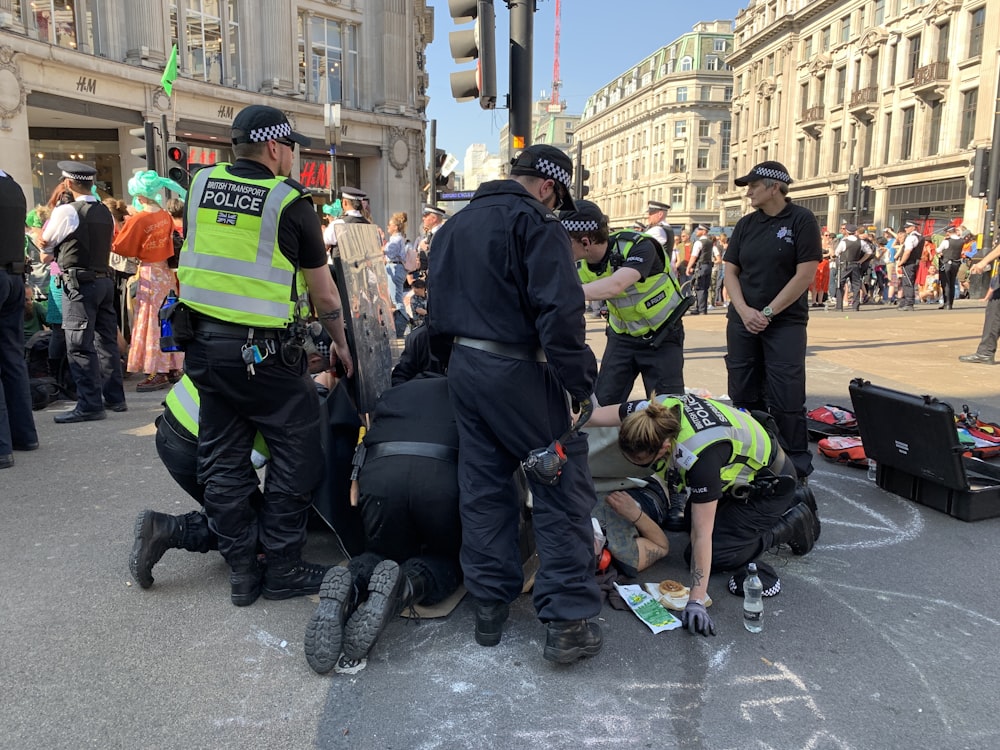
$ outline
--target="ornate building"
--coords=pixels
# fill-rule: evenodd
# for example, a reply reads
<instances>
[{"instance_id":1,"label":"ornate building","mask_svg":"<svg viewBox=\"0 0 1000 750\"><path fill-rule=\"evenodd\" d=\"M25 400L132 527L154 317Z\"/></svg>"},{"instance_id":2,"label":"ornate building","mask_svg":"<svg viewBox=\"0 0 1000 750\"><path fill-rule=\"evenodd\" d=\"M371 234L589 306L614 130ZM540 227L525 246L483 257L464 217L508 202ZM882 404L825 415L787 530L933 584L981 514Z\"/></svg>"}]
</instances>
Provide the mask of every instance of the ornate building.
<instances>
[{"instance_id":1,"label":"ornate building","mask_svg":"<svg viewBox=\"0 0 1000 750\"><path fill-rule=\"evenodd\" d=\"M589 198L598 203L616 226L630 224L638 217L644 218L648 199L671 203L670 222L689 226L695 223L717 224L720 218L720 195L727 190L730 140L730 101L732 94L732 74L725 61L733 49L732 21L715 21L696 24L693 31L666 45L589 97L574 139L582 143L582 162L591 172Z\"/></svg>"},{"instance_id":2,"label":"ornate building","mask_svg":"<svg viewBox=\"0 0 1000 750\"><path fill-rule=\"evenodd\" d=\"M987 0L753 0L734 22L735 50L727 59L734 73L731 174L742 173L761 160L776 159L786 164L795 180L793 199L813 210L822 225L836 226L843 220L859 220L898 228L906 218L934 219L933 232L959 217L975 232L983 230L985 200L968 196L970 160L977 146L990 146L998 79L998 29L1000 25L1000 1ZM742 191L733 188L723 199L730 224L748 209ZM867 199L847 205L849 177L860 172Z\"/></svg>"},{"instance_id":3,"label":"ornate building","mask_svg":"<svg viewBox=\"0 0 1000 750\"><path fill-rule=\"evenodd\" d=\"M4 140L3 168L34 193L35 202L44 202L59 179L56 161L77 158L97 164L99 188L120 198L133 171L146 166L144 157L132 154L146 145L129 132L152 122L158 139L185 142L192 163L213 163L230 159L229 129L234 115L247 104L264 103L285 111L296 130L314 139L311 148L299 150L294 173L324 201L331 187L331 144L336 143L336 186L353 185L368 191L376 221L383 222L390 212L402 209L419 216L420 186L426 182L424 139L427 78L425 50L433 38L433 11L424 0L33 0L0 0L0 126ZM169 97L160 82L174 43L178 46L177 77ZM324 120L339 105L339 133Z\"/></svg>"}]
</instances>

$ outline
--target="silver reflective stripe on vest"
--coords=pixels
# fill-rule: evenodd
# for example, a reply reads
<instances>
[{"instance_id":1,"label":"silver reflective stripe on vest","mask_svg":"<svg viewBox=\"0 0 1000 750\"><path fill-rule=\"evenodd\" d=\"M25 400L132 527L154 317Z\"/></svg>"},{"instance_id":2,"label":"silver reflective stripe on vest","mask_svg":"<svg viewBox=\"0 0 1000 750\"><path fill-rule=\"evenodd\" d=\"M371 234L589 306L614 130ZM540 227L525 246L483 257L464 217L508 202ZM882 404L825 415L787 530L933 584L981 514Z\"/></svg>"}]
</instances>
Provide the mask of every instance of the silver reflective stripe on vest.
<instances>
[{"instance_id":1,"label":"silver reflective stripe on vest","mask_svg":"<svg viewBox=\"0 0 1000 750\"><path fill-rule=\"evenodd\" d=\"M287 319L289 315L289 304L285 302L271 302L249 298L244 295L214 290L210 290L188 285L184 287L183 299L190 302L271 317L281 320Z\"/></svg>"},{"instance_id":2,"label":"silver reflective stripe on vest","mask_svg":"<svg viewBox=\"0 0 1000 750\"><path fill-rule=\"evenodd\" d=\"M189 216L187 241L189 250L194 249L185 259L185 265L191 268L216 272L267 282L291 286L293 271L273 266L273 257L277 247L276 241L282 203L291 194L299 192L285 181L268 191L261 215L261 226L256 257L255 261L245 261L227 257L198 252L196 242L197 221L190 221L193 217ZM208 180L212 170L202 170L197 176L206 175L203 180L196 179L189 197L189 204L196 215ZM286 318L287 309L278 315ZM186 298L195 299L187 293Z\"/></svg>"},{"instance_id":3,"label":"silver reflective stripe on vest","mask_svg":"<svg viewBox=\"0 0 1000 750\"><path fill-rule=\"evenodd\" d=\"M621 317L616 308L638 308L644 299L652 294L654 290L647 289L644 293L639 291L634 284L625 290L632 289L633 293L613 298L607 300L610 314L617 323L631 335L639 335L651 330L655 331L667 318L676 305L663 307L654 317L631 321ZM655 289L661 289L665 291L670 282L666 285L657 285Z\"/></svg>"},{"instance_id":4,"label":"silver reflective stripe on vest","mask_svg":"<svg viewBox=\"0 0 1000 750\"><path fill-rule=\"evenodd\" d=\"M177 398L178 404L184 411L187 416L197 425L199 421L200 408L189 389L194 387L193 381L173 389L175 397Z\"/></svg>"},{"instance_id":5,"label":"silver reflective stripe on vest","mask_svg":"<svg viewBox=\"0 0 1000 750\"><path fill-rule=\"evenodd\" d=\"M756 442L759 449L763 448L764 439L755 440L757 436L751 426L743 421L739 416L726 414L726 418L730 421L730 426L717 426L698 431L683 441L685 448L698 455L708 445L724 440L728 441L732 444L748 448ZM767 466L769 456L764 455L749 457L737 453L733 459L731 465L739 465L738 474L731 479L732 484L747 484L755 475L757 470L746 464L747 459L754 460L762 466Z\"/></svg>"}]
</instances>

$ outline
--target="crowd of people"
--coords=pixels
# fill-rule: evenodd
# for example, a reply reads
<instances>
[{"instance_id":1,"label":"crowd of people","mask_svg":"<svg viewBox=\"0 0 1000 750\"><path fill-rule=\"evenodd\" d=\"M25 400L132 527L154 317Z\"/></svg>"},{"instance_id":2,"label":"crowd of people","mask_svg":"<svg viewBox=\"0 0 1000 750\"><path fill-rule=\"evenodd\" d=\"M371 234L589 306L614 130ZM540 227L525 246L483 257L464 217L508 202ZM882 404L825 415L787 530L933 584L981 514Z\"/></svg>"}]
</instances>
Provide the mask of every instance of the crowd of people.
<instances>
[{"instance_id":1,"label":"crowd of people","mask_svg":"<svg viewBox=\"0 0 1000 750\"><path fill-rule=\"evenodd\" d=\"M680 617L690 633L715 635L708 591L710 573L739 570L779 544L806 555L820 534L819 510L807 480L812 471L804 408L809 289L816 287L825 250L844 265L857 303L861 265L879 254L852 225L833 249L811 213L787 197L792 180L784 165L768 160L737 179L753 207L728 237L713 238L702 224L675 243L665 204L650 200L646 228L613 230L598 204L571 197L573 161L551 145L528 146L513 159L509 178L483 184L466 207L449 218L435 205L423 207L421 240L408 240L406 213L392 213L383 237L386 277L405 351L371 415L353 415L368 431L346 436L354 461L331 466L323 447L320 400L345 387L355 370L333 258L350 225L373 223L365 194L343 187L324 231L306 189L290 177L295 147L307 143L278 109L255 104L240 111L231 125L234 161L195 173L185 203L159 204L162 190L184 191L150 172L128 181L132 207L96 200L93 166L67 161L54 205L27 212L21 188L0 173L5 233L24 224L51 276L45 325L60 327L79 401L57 423L91 421L126 408L122 368L145 375L136 390L170 389L157 424L156 448L169 473L200 507L177 517L147 509L136 520L129 568L142 589L153 585L152 569L169 549L220 553L228 565L233 605L319 594L319 605L305 629L306 661L319 673L365 658L392 617L410 606L441 602L463 583L474 601L474 640L486 648L501 643L512 604L524 587L522 560L526 489L531 493L530 527L539 562L531 597L545 629L543 658L563 665L600 653L602 593L598 584L594 520L632 530L607 546L623 574L632 576L670 552L665 530L687 532L690 593ZM349 477L364 533L363 550L343 566L318 565L303 558L310 502L330 471ZM683 314L703 312L727 300L726 363L731 404L685 391ZM0 421L0 469L13 465L12 451L39 447L29 403L4 354L4 419ZM25 260L19 240L15 257L0 256L3 351L13 333L6 305L40 328L42 315L24 287ZM653 490L598 494L590 462L607 449L621 460L620 477L647 477ZM912 303L924 240L914 226L897 238L903 306ZM607 345L600 367L587 342L583 308L588 298L607 306ZM939 248L947 279L965 247L958 227ZM183 354L160 349L160 315L166 315ZM587 441L586 424L613 432L600 447ZM640 375L647 398L628 400ZM681 293L683 277L691 278L694 300ZM781 590L775 574L767 593Z\"/></svg>"}]
</instances>

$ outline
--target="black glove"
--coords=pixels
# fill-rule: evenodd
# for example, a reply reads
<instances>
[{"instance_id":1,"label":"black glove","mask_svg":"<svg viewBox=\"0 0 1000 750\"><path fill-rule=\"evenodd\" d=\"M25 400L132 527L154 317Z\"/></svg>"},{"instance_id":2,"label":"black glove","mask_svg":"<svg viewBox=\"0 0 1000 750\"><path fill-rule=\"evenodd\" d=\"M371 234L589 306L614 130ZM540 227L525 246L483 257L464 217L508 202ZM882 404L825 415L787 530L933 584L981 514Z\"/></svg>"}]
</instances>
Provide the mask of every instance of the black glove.
<instances>
[{"instance_id":1,"label":"black glove","mask_svg":"<svg viewBox=\"0 0 1000 750\"><path fill-rule=\"evenodd\" d=\"M681 616L681 621L684 628L693 633L699 633L705 636L716 634L714 624L705 607L702 603L689 600Z\"/></svg>"},{"instance_id":2,"label":"black glove","mask_svg":"<svg viewBox=\"0 0 1000 750\"><path fill-rule=\"evenodd\" d=\"M571 401L571 409L574 414L579 414L573 428L578 429L584 426L593 414L594 408L594 400L592 395L582 399L573 398Z\"/></svg>"}]
</instances>

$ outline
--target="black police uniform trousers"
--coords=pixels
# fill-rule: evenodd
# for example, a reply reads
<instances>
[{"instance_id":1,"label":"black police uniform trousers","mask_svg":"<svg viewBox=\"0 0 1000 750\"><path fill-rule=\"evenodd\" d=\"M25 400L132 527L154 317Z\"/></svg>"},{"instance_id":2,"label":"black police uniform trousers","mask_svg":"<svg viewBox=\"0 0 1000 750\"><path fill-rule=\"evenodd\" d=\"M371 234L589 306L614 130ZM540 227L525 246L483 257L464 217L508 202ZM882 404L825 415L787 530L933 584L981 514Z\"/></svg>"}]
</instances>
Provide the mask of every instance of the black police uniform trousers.
<instances>
[{"instance_id":1,"label":"black police uniform trousers","mask_svg":"<svg viewBox=\"0 0 1000 750\"><path fill-rule=\"evenodd\" d=\"M727 493L718 502L712 536L712 573L737 570L744 567L774 545L773 529L783 514L798 502L794 484L784 491L768 495L752 491L747 498L739 498ZM790 458L786 458L778 472L764 471L768 473L795 476L796 469ZM690 533L691 504L689 500L685 514L685 523ZM691 550L690 544L685 551L685 560L690 564Z\"/></svg>"},{"instance_id":2,"label":"black police uniform trousers","mask_svg":"<svg viewBox=\"0 0 1000 750\"><path fill-rule=\"evenodd\" d=\"M76 289L63 285L63 329L65 336L70 371L77 390L77 409L86 412L104 411L104 403L119 404L125 401L122 369L117 340L117 324L114 309L114 283L106 276L89 281L81 281Z\"/></svg>"},{"instance_id":3,"label":"black police uniform trousers","mask_svg":"<svg viewBox=\"0 0 1000 750\"><path fill-rule=\"evenodd\" d=\"M699 263L694 270L693 279L693 286L695 290L695 297L696 301L695 308L698 313L703 314L708 314L709 294L709 290L711 286L712 266L709 264Z\"/></svg>"},{"instance_id":4,"label":"black police uniform trousers","mask_svg":"<svg viewBox=\"0 0 1000 750\"><path fill-rule=\"evenodd\" d=\"M1000 290L996 290L986 304L985 316L981 340L977 348L977 354L989 357L995 356L1000 335Z\"/></svg>"},{"instance_id":5,"label":"black police uniform trousers","mask_svg":"<svg viewBox=\"0 0 1000 750\"><path fill-rule=\"evenodd\" d=\"M942 292L943 302L949 309L953 307L955 296L955 288L958 271L961 265L961 261L951 260L941 260L939 274L940 284Z\"/></svg>"},{"instance_id":6,"label":"black police uniform trousers","mask_svg":"<svg viewBox=\"0 0 1000 750\"><path fill-rule=\"evenodd\" d=\"M899 303L899 307L912 309L914 307L916 290L915 289L915 281L918 267L916 263L902 266L902 270L900 280L900 284L902 288L902 294L903 298L901 303Z\"/></svg>"},{"instance_id":7,"label":"black police uniform trousers","mask_svg":"<svg viewBox=\"0 0 1000 750\"><path fill-rule=\"evenodd\" d=\"M511 359L456 345L450 359L448 375L449 391L459 433L459 460L458 475L462 529L461 562L467 589L479 602L512 602L521 592L523 579L518 535L520 514L519 499L511 479L518 465L534 449L545 447L569 427L565 391L546 364ZM590 512L597 499L587 460L587 437L577 432L563 443L567 458L557 485L550 486L528 479L533 498L533 524L539 563L532 599L539 618L542 622L586 619L597 615L602 605L596 577Z\"/></svg>"},{"instance_id":8,"label":"black police uniform trousers","mask_svg":"<svg viewBox=\"0 0 1000 750\"><path fill-rule=\"evenodd\" d=\"M860 296L863 279L863 273L860 265L856 263L848 263L845 267L845 278L849 283L853 304L853 308L856 312L860 310L861 300ZM842 283L838 296L842 296L843 292Z\"/></svg>"},{"instance_id":9,"label":"black police uniform trousers","mask_svg":"<svg viewBox=\"0 0 1000 750\"><path fill-rule=\"evenodd\" d=\"M32 403L24 345L23 320L25 300L25 287L23 275L10 272L0 266L0 457L12 454L13 446L26 446L37 442L38 438L32 412Z\"/></svg>"},{"instance_id":10,"label":"black police uniform trousers","mask_svg":"<svg viewBox=\"0 0 1000 750\"><path fill-rule=\"evenodd\" d=\"M198 480L204 484L204 499L211 529L219 536L219 550L232 567L248 565L257 553L259 544L270 562L299 559L305 542L306 524L311 495L323 477L324 463L320 437L320 408L315 386L306 373L305 356L292 366L281 361L280 346L255 367L255 375L249 376L241 355L247 333L229 335L199 330L197 322L195 338L186 348L185 369L200 393ZM262 507L256 512L252 502L259 483L249 457L258 430L271 452L264 486ZM268 342L263 332L253 341L265 352Z\"/></svg>"},{"instance_id":11,"label":"black police uniform trousers","mask_svg":"<svg viewBox=\"0 0 1000 750\"><path fill-rule=\"evenodd\" d=\"M405 572L411 571L424 577L426 590L419 603L430 605L437 603L451 595L461 582L460 552L462 535L459 513L459 495L456 463L418 456L390 455L367 460L359 475L359 505L365 532L365 553L352 559L348 566L360 591L368 587L365 579L378 560L389 558L400 564Z\"/></svg>"},{"instance_id":12,"label":"black police uniform trousers","mask_svg":"<svg viewBox=\"0 0 1000 750\"><path fill-rule=\"evenodd\" d=\"M655 348L651 345L660 333L656 332L640 337L615 333L611 328L607 328L607 342L595 387L595 394L599 404L606 405L622 403L628 400L638 375L642 375L644 392L647 397L654 391L659 394L684 394L683 368L684 360L683 346L685 337L684 328L678 321Z\"/></svg>"},{"instance_id":13,"label":"black police uniform trousers","mask_svg":"<svg viewBox=\"0 0 1000 750\"><path fill-rule=\"evenodd\" d=\"M780 434L780 444L794 464L799 477L808 476L813 470L805 412L807 327L805 322L783 324L776 318L760 335L748 332L740 318L731 312L727 321L727 354L725 358L728 374L729 395L735 408L766 410L775 418Z\"/></svg>"}]
</instances>

